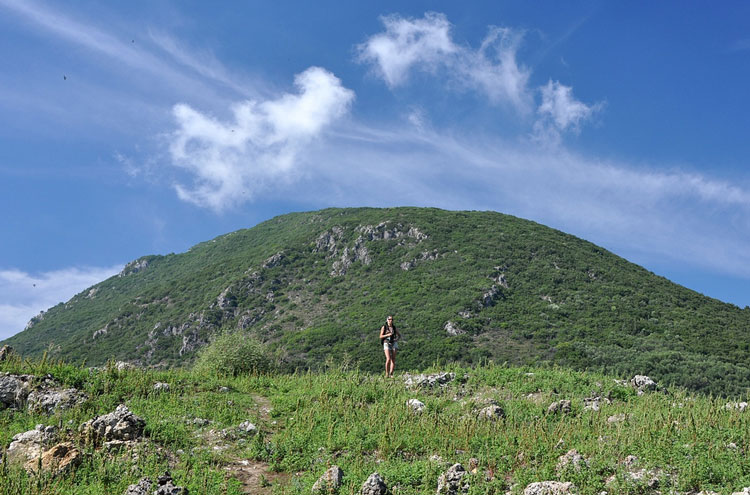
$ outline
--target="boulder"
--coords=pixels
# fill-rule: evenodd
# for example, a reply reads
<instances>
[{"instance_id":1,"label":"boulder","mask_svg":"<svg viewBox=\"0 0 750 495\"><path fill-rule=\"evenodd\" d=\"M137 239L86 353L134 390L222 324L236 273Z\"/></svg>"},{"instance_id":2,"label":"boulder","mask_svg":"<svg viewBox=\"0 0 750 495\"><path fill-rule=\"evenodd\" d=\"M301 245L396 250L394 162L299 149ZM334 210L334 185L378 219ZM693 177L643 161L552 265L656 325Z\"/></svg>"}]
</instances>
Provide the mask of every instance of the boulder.
<instances>
[{"instance_id":1,"label":"boulder","mask_svg":"<svg viewBox=\"0 0 750 495\"><path fill-rule=\"evenodd\" d=\"M340 467L334 465L327 470L315 483L312 488L312 494L325 494L337 492L342 484L343 476L343 472Z\"/></svg>"},{"instance_id":2,"label":"boulder","mask_svg":"<svg viewBox=\"0 0 750 495\"><path fill-rule=\"evenodd\" d=\"M52 445L56 439L57 433L56 428L52 426L45 426L40 424L33 430L17 434L13 438L6 452L6 458L9 463L17 463L25 465L29 461L37 462L42 453Z\"/></svg>"},{"instance_id":3,"label":"boulder","mask_svg":"<svg viewBox=\"0 0 750 495\"><path fill-rule=\"evenodd\" d=\"M112 413L97 417L81 425L79 429L85 438L97 445L115 440L122 441L131 441L138 440L143 434L145 426L145 421L131 412L124 404L120 404Z\"/></svg>"},{"instance_id":4,"label":"boulder","mask_svg":"<svg viewBox=\"0 0 750 495\"><path fill-rule=\"evenodd\" d=\"M652 391L656 390L657 386L656 382L649 377L645 375L636 375L630 380L630 384L637 389L639 395L641 395L647 391Z\"/></svg>"},{"instance_id":5,"label":"boulder","mask_svg":"<svg viewBox=\"0 0 750 495\"><path fill-rule=\"evenodd\" d=\"M570 495L575 493L576 489L575 485L569 482L549 481L530 483L524 490L523 495Z\"/></svg>"},{"instance_id":6,"label":"boulder","mask_svg":"<svg viewBox=\"0 0 750 495\"><path fill-rule=\"evenodd\" d=\"M567 414L571 412L571 400L561 400L552 403L548 408L547 412L552 414L557 413Z\"/></svg>"},{"instance_id":7,"label":"boulder","mask_svg":"<svg viewBox=\"0 0 750 495\"><path fill-rule=\"evenodd\" d=\"M182 487L176 486L171 482L173 481L169 472L165 472L165 474L158 477L156 484L148 477L143 478L136 484L130 485L124 494L125 495L188 495L188 489Z\"/></svg>"},{"instance_id":8,"label":"boulder","mask_svg":"<svg viewBox=\"0 0 750 495\"><path fill-rule=\"evenodd\" d=\"M457 463L452 466L444 473L439 477L437 487L437 495L455 495L468 493L469 487L468 482L464 481L463 478L467 473L465 469L462 465Z\"/></svg>"},{"instance_id":9,"label":"boulder","mask_svg":"<svg viewBox=\"0 0 750 495\"><path fill-rule=\"evenodd\" d=\"M27 401L27 410L32 413L41 412L45 414L53 414L55 411L69 409L81 404L86 401L88 397L82 392L74 388L67 389L53 388L41 388L31 392L28 396Z\"/></svg>"},{"instance_id":10,"label":"boulder","mask_svg":"<svg viewBox=\"0 0 750 495\"><path fill-rule=\"evenodd\" d=\"M483 408L479 411L478 416L481 419L492 420L496 420L505 416L504 410L498 405L490 405Z\"/></svg>"},{"instance_id":11,"label":"boulder","mask_svg":"<svg viewBox=\"0 0 750 495\"><path fill-rule=\"evenodd\" d=\"M31 390L32 379L36 378L32 375L16 375L8 373L0 373L0 409L11 408L22 408Z\"/></svg>"},{"instance_id":12,"label":"boulder","mask_svg":"<svg viewBox=\"0 0 750 495\"><path fill-rule=\"evenodd\" d=\"M367 479L363 484L360 491L360 495L387 495L388 491L387 487L384 481L380 475L376 472L373 472Z\"/></svg>"},{"instance_id":13,"label":"boulder","mask_svg":"<svg viewBox=\"0 0 750 495\"><path fill-rule=\"evenodd\" d=\"M72 442L66 442L55 445L41 454L41 463L36 459L31 459L26 463L25 468L28 472L36 472L40 466L42 472L50 472L55 475L65 474L78 465L82 459L82 455Z\"/></svg>"},{"instance_id":14,"label":"boulder","mask_svg":"<svg viewBox=\"0 0 750 495\"><path fill-rule=\"evenodd\" d=\"M407 407L409 407L412 411L416 413L420 413L423 412L426 406L425 404L417 399L412 398L414 399L409 399L406 403Z\"/></svg>"}]
</instances>

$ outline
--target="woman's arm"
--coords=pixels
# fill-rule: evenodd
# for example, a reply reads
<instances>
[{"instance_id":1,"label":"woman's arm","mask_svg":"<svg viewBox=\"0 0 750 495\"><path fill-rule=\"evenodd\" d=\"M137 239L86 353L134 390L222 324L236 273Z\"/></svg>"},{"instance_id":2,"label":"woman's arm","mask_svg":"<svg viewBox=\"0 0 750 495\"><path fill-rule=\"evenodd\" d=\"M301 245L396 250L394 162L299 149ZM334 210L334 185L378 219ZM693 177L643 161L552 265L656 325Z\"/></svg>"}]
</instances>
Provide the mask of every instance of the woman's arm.
<instances>
[{"instance_id":1,"label":"woman's arm","mask_svg":"<svg viewBox=\"0 0 750 495\"><path fill-rule=\"evenodd\" d=\"M381 327L380 334L380 339L383 339L393 334L391 333L385 333L386 331L386 327L385 325Z\"/></svg>"}]
</instances>

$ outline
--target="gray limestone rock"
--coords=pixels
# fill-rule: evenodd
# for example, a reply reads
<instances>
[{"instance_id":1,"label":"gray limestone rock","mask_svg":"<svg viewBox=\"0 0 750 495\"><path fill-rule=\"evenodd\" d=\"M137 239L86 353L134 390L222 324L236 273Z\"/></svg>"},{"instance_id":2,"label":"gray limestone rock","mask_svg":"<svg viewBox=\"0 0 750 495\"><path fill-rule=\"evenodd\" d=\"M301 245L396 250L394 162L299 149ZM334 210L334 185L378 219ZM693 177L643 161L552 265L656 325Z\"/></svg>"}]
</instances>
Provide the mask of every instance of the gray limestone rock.
<instances>
[{"instance_id":1,"label":"gray limestone rock","mask_svg":"<svg viewBox=\"0 0 750 495\"><path fill-rule=\"evenodd\" d=\"M479 411L478 416L480 419L491 420L496 420L501 418L505 416L504 410L498 405L490 405L485 407Z\"/></svg>"},{"instance_id":2,"label":"gray limestone rock","mask_svg":"<svg viewBox=\"0 0 750 495\"><path fill-rule=\"evenodd\" d=\"M41 388L31 392L28 396L27 401L27 410L30 412L41 412L47 414L52 414L56 411L70 409L86 401L88 398L84 393L74 388L67 389L51 388Z\"/></svg>"},{"instance_id":3,"label":"gray limestone rock","mask_svg":"<svg viewBox=\"0 0 750 495\"><path fill-rule=\"evenodd\" d=\"M373 472L367 479L363 484L360 491L360 495L387 495L388 491L387 487L384 481L380 475L376 472Z\"/></svg>"},{"instance_id":4,"label":"gray limestone rock","mask_svg":"<svg viewBox=\"0 0 750 495\"><path fill-rule=\"evenodd\" d=\"M552 403L548 408L547 412L552 414L557 413L567 414L571 412L571 400L561 400Z\"/></svg>"},{"instance_id":5,"label":"gray limestone rock","mask_svg":"<svg viewBox=\"0 0 750 495\"><path fill-rule=\"evenodd\" d=\"M452 466L438 478L437 495L457 495L467 493L469 488L468 482L463 479L467 473L465 469L462 465L457 463Z\"/></svg>"},{"instance_id":6,"label":"gray limestone rock","mask_svg":"<svg viewBox=\"0 0 750 495\"><path fill-rule=\"evenodd\" d=\"M97 417L81 425L80 430L84 437L96 445L114 440L127 441L131 441L138 440L143 434L145 426L145 421L131 412L124 404L121 404L111 413Z\"/></svg>"},{"instance_id":7,"label":"gray limestone rock","mask_svg":"<svg viewBox=\"0 0 750 495\"><path fill-rule=\"evenodd\" d=\"M342 484L343 476L343 472L339 466L334 465L327 470L315 483L312 488L312 494L323 494L336 493Z\"/></svg>"},{"instance_id":8,"label":"gray limestone rock","mask_svg":"<svg viewBox=\"0 0 750 495\"><path fill-rule=\"evenodd\" d=\"M530 483L524 490L523 495L571 495L575 493L576 489L575 485L569 482L549 481Z\"/></svg>"},{"instance_id":9,"label":"gray limestone rock","mask_svg":"<svg viewBox=\"0 0 750 495\"><path fill-rule=\"evenodd\" d=\"M15 375L7 373L0 373L0 409L4 409L9 407L18 408L22 408L31 390L32 381L35 377L31 375Z\"/></svg>"},{"instance_id":10,"label":"gray limestone rock","mask_svg":"<svg viewBox=\"0 0 750 495\"><path fill-rule=\"evenodd\" d=\"M406 404L409 409L416 413L420 413L424 411L425 407L426 407L425 404L417 399L412 398L408 400Z\"/></svg>"},{"instance_id":11,"label":"gray limestone rock","mask_svg":"<svg viewBox=\"0 0 750 495\"><path fill-rule=\"evenodd\" d=\"M6 453L8 463L16 463L25 464L30 461L39 459L43 452L49 448L55 441L57 436L56 428L52 426L46 426L39 424L35 429L14 435Z\"/></svg>"}]
</instances>

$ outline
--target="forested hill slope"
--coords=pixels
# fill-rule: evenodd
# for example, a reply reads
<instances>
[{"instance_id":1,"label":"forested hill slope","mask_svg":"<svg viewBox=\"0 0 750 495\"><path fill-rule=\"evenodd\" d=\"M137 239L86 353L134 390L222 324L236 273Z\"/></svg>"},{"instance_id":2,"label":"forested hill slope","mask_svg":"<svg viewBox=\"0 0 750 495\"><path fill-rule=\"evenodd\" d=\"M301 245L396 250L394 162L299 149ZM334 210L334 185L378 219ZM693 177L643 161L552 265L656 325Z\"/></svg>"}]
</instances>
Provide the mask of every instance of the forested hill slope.
<instances>
[{"instance_id":1,"label":"forested hill slope","mask_svg":"<svg viewBox=\"0 0 750 495\"><path fill-rule=\"evenodd\" d=\"M350 359L366 370L380 370L383 358L376 332L387 314L394 314L404 336L399 355L399 368L421 368L440 360L472 363L487 359L518 364L547 361L578 369L594 369L613 374L645 373L665 384L679 384L695 390L734 395L745 393L750 382L750 311L712 299L673 283L584 240L529 221L493 212L459 212L417 208L372 209L362 208L287 214L195 246L186 253L143 257L129 264L122 273L86 290L33 320L25 331L5 341L24 355L50 355L95 366L112 357L148 365L177 366L190 363L196 352L220 329L239 329L270 344L288 369L314 367L328 359Z\"/></svg>"}]
</instances>

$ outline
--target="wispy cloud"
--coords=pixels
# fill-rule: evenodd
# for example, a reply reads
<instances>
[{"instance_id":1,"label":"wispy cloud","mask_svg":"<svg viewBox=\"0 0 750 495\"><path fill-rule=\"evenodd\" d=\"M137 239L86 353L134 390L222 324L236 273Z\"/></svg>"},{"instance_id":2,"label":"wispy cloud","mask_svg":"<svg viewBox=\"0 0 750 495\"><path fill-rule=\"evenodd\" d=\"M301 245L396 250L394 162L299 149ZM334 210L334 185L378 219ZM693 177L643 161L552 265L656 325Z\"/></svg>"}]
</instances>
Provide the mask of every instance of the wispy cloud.
<instances>
[{"instance_id":1,"label":"wispy cloud","mask_svg":"<svg viewBox=\"0 0 750 495\"><path fill-rule=\"evenodd\" d=\"M319 67L312 67L295 77L296 94L285 94L273 100L241 102L232 108L234 118L233 122L223 122L183 104L174 106L174 115L179 129L171 136L170 153L173 164L191 172L195 180L193 188L177 184L176 189L181 199L219 211L238 202L252 198L256 191L268 184L286 180L294 172L297 154L327 126L347 112L354 97L354 92L342 86L341 81L331 73Z\"/></svg>"},{"instance_id":2,"label":"wispy cloud","mask_svg":"<svg viewBox=\"0 0 750 495\"><path fill-rule=\"evenodd\" d=\"M394 15L381 18L387 31L372 36L357 47L360 61L372 64L376 73L392 88L405 84L408 80L411 71L418 70L447 76L454 87L479 91L496 104L509 104L522 113L529 112L532 99L527 87L529 71L517 62L516 55L522 36L522 32L508 28L492 27L477 51L455 43L452 38L451 26L444 14L430 12L420 19L409 19Z\"/></svg>"},{"instance_id":3,"label":"wispy cloud","mask_svg":"<svg viewBox=\"0 0 750 495\"><path fill-rule=\"evenodd\" d=\"M534 126L535 138L555 144L559 144L562 133L566 131L579 132L580 126L603 108L604 104L600 103L593 105L588 105L574 98L571 87L563 85L557 81L550 81L540 89L542 100L537 110L538 118Z\"/></svg>"},{"instance_id":4,"label":"wispy cloud","mask_svg":"<svg viewBox=\"0 0 750 495\"><path fill-rule=\"evenodd\" d=\"M116 274L122 269L122 265L110 267L71 268L35 274L14 269L6 270L0 270L0 306L0 340L7 338L23 330L28 321L37 314L61 302L67 301L76 294L88 287L104 280Z\"/></svg>"}]
</instances>

